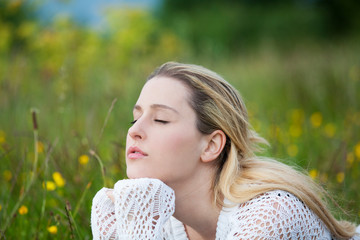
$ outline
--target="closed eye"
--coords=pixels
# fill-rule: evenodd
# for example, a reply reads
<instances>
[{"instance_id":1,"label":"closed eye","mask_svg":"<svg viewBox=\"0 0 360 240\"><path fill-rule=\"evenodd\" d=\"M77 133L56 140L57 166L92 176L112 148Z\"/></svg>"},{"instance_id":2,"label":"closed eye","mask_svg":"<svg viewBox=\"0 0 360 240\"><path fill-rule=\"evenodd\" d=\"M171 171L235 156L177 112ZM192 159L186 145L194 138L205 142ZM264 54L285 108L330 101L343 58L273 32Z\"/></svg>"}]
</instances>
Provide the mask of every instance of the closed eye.
<instances>
[{"instance_id":1,"label":"closed eye","mask_svg":"<svg viewBox=\"0 0 360 240\"><path fill-rule=\"evenodd\" d=\"M137 120L132 121L130 122L132 125L135 124Z\"/></svg>"},{"instance_id":2,"label":"closed eye","mask_svg":"<svg viewBox=\"0 0 360 240\"><path fill-rule=\"evenodd\" d=\"M166 124L170 122L168 121L156 119L154 121L159 123Z\"/></svg>"}]
</instances>

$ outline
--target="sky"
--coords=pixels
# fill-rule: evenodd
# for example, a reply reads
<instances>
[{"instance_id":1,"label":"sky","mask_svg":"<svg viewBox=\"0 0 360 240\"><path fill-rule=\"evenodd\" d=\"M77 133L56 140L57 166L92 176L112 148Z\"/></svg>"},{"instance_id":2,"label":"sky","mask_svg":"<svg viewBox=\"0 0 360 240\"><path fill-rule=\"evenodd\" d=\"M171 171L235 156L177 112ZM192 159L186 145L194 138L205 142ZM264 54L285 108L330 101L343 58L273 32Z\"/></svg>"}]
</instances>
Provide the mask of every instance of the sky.
<instances>
[{"instance_id":1,"label":"sky","mask_svg":"<svg viewBox=\"0 0 360 240\"><path fill-rule=\"evenodd\" d=\"M104 20L102 13L104 9L111 7L137 7L153 9L161 3L161 0L42 0L38 1L39 7L38 14L42 20L46 22L52 20L55 16L60 15L69 15L73 19L80 23L87 25L94 26L101 24Z\"/></svg>"}]
</instances>

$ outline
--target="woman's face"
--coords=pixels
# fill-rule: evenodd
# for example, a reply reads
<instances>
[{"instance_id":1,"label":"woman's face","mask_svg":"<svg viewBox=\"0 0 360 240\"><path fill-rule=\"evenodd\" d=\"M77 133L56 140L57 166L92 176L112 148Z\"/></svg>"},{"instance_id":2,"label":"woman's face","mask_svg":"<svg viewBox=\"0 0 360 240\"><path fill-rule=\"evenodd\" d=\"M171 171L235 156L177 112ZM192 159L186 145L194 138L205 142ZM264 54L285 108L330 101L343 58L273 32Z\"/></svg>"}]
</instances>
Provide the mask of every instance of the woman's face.
<instances>
[{"instance_id":1,"label":"woman's face","mask_svg":"<svg viewBox=\"0 0 360 240\"><path fill-rule=\"evenodd\" d=\"M154 178L158 178L171 186L177 182L183 181L194 175L200 166L200 155L206 145L205 135L201 134L196 127L196 116L194 111L190 106L188 102L190 95L188 88L181 82L175 79L158 76L148 81L144 86L133 110L134 122L133 126L129 128L127 137L126 152L127 174L129 178L141 178L145 177Z\"/></svg>"}]
</instances>

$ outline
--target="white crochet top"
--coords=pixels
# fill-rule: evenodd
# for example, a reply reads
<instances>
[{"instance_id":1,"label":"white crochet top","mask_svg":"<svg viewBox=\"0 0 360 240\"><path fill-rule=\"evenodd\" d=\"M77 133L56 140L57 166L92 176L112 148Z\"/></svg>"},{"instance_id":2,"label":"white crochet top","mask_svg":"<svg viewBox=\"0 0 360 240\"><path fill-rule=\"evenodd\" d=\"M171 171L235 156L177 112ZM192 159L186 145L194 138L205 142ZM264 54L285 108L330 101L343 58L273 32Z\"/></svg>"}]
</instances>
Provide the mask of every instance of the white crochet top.
<instances>
[{"instance_id":1,"label":"white crochet top","mask_svg":"<svg viewBox=\"0 0 360 240\"><path fill-rule=\"evenodd\" d=\"M183 224L171 215L175 212L175 195L172 189L159 180L144 178L143 179L121 180L116 183L113 192L114 202L106 195L107 188L102 189L94 196L91 214L91 223L93 239L143 240L189 240ZM282 190L277 190L268 192L242 204L232 204L233 207L223 207L218 219L216 234L216 240L269 239L332 239L330 232L319 218L295 196ZM360 239L360 237L352 237L353 240ZM227 205L232 203L226 201Z\"/></svg>"}]
</instances>

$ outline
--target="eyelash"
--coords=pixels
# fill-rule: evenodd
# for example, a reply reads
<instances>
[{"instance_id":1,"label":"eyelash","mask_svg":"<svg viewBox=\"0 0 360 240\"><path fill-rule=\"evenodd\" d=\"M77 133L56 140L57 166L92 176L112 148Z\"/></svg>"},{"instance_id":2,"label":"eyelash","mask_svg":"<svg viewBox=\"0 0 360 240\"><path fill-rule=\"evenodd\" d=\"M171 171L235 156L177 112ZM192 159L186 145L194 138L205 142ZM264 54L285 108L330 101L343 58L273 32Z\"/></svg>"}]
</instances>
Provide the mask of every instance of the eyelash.
<instances>
[{"instance_id":1,"label":"eyelash","mask_svg":"<svg viewBox=\"0 0 360 240\"><path fill-rule=\"evenodd\" d=\"M159 123L166 124L170 122L168 121L155 119L154 121ZM132 124L132 125L136 123L138 121L136 120L132 121L129 123Z\"/></svg>"},{"instance_id":2,"label":"eyelash","mask_svg":"<svg viewBox=\"0 0 360 240\"><path fill-rule=\"evenodd\" d=\"M160 122L158 123L166 124L170 122L168 121L160 120L156 119L155 122Z\"/></svg>"}]
</instances>

